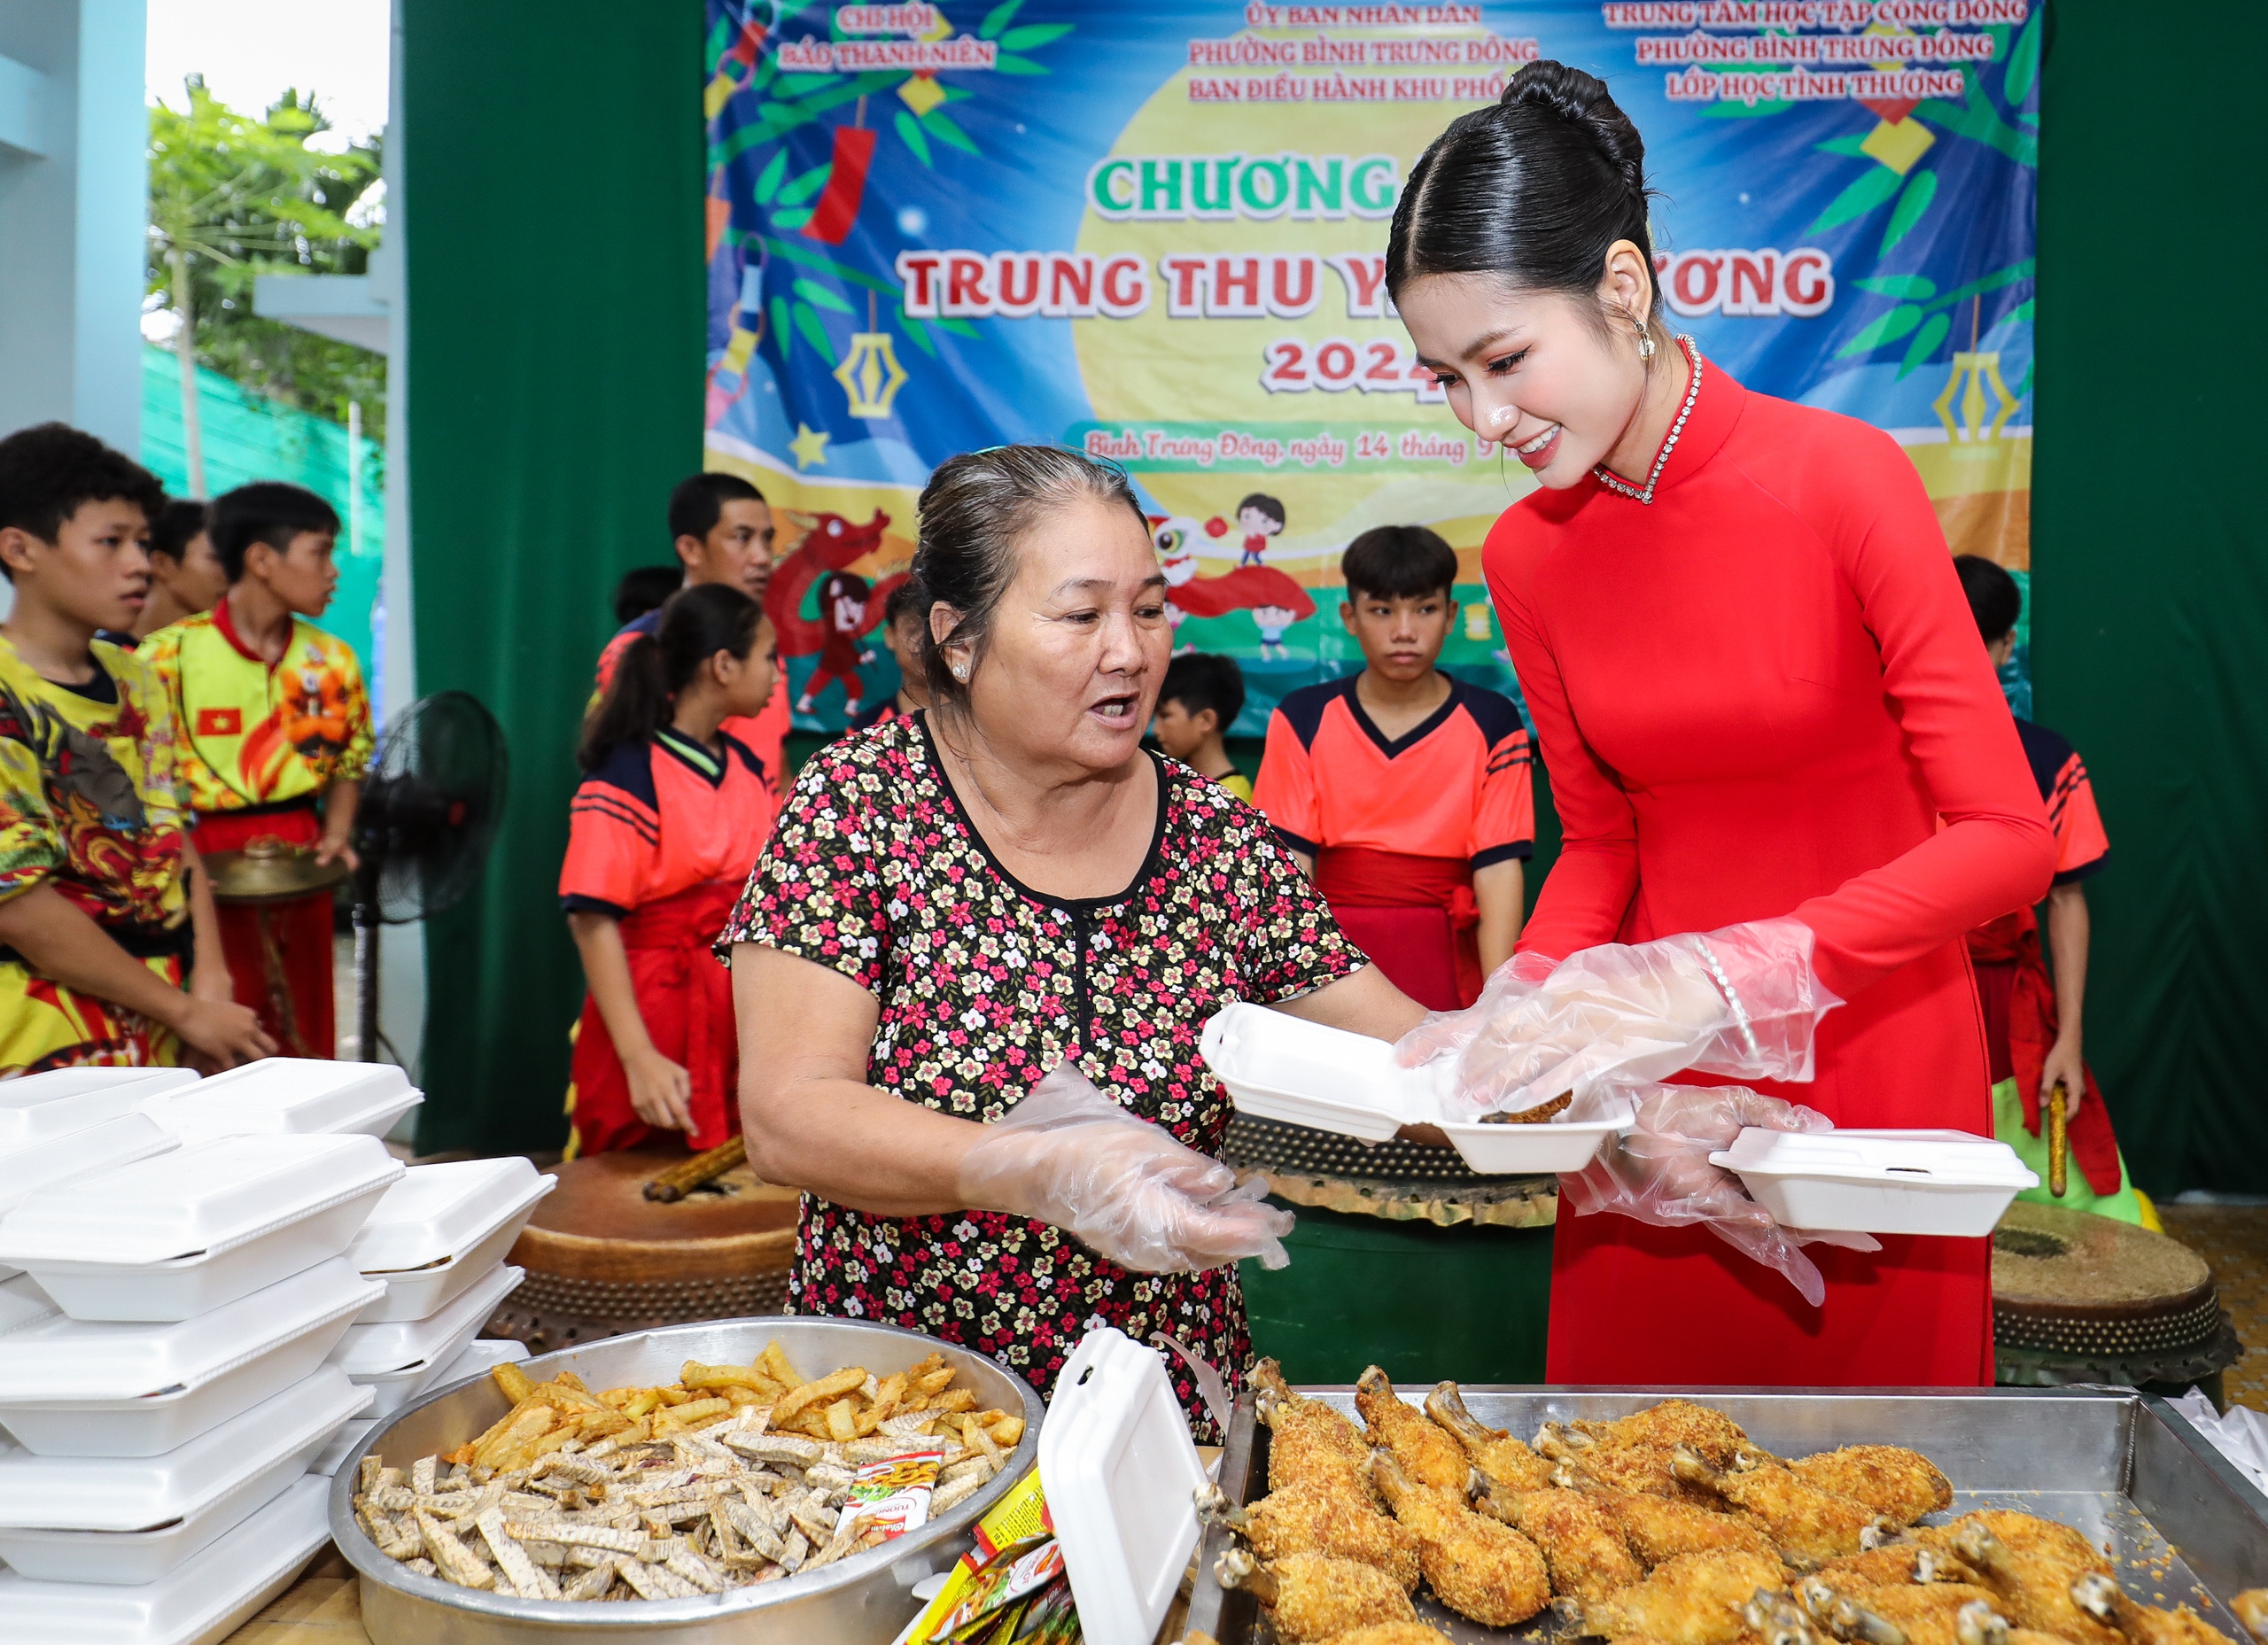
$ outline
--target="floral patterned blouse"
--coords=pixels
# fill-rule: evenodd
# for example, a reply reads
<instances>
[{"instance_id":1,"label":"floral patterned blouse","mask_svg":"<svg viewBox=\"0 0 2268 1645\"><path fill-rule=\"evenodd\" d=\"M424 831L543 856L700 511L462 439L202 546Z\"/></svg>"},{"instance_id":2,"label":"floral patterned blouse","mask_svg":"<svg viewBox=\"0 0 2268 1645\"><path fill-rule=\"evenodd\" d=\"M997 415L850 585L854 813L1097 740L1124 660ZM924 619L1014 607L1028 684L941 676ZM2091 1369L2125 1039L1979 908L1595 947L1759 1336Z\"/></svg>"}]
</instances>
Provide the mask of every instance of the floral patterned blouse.
<instances>
[{"instance_id":1,"label":"floral patterned blouse","mask_svg":"<svg viewBox=\"0 0 2268 1645\"><path fill-rule=\"evenodd\" d=\"M996 861L946 781L922 713L839 740L806 764L718 943L759 943L838 970L876 996L881 1013L866 1071L869 1084L948 1113L987 1122L1003 1116L1054 1066L1070 1057L1099 1090L1200 1152L1217 1155L1231 1106L1198 1053L1204 1021L1231 1001L1281 1002L1354 973L1365 963L1259 813L1180 764L1160 760L1159 811L1151 850L1131 884L1115 896L1076 900L1045 896L1021 884ZM1170 1333L1232 1381L1246 1370L1251 1351L1235 1269L1153 1276L1119 1269L1048 1224L976 1210L901 1219L870 1214L805 1195L790 1309L895 1323L993 1354L1045 1391L1087 1329L1105 1323L1146 1344ZM1212 1425L1177 1355L1168 1354L1177 1392L1203 1439Z\"/></svg>"}]
</instances>

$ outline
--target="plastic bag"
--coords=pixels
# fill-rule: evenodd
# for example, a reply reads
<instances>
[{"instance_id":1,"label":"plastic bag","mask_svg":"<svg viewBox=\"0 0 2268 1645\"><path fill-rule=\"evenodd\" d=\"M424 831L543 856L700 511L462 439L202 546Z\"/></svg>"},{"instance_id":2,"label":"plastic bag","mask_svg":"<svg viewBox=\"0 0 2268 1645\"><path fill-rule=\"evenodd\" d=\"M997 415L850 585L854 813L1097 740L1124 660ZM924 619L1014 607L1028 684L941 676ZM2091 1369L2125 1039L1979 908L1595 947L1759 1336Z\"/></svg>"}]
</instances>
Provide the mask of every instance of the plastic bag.
<instances>
[{"instance_id":1,"label":"plastic bag","mask_svg":"<svg viewBox=\"0 0 2268 1645\"><path fill-rule=\"evenodd\" d=\"M1824 1279L1799 1246L1823 1242L1859 1251L1879 1251L1881 1244L1868 1234L1785 1230L1747 1194L1736 1176L1709 1162L1708 1154L1728 1148L1744 1127L1809 1133L1833 1129L1831 1121L1814 1110L1738 1086L1600 1085L1579 1094L1568 1110L1570 1120L1615 1118L1625 1101L1635 1102L1633 1129L1610 1142L1582 1172L1560 1176L1561 1207L1578 1215L1614 1213L1662 1227L1703 1226L1750 1257L1782 1273L1814 1307L1824 1300Z\"/></svg>"},{"instance_id":2,"label":"plastic bag","mask_svg":"<svg viewBox=\"0 0 2268 1645\"><path fill-rule=\"evenodd\" d=\"M1281 1238L1294 1224L1290 1214L1262 1203L1267 1183L1259 1176L1239 1186L1231 1167L1180 1145L1165 1129L1137 1118L1099 1091L1068 1060L1052 1071L1000 1121L989 1124L964 1160L959 1185L967 1205L1038 1220L1064 1229L1106 1259L1130 1269L1153 1273L1197 1271L1256 1256L1270 1269L1288 1265Z\"/></svg>"},{"instance_id":3,"label":"plastic bag","mask_svg":"<svg viewBox=\"0 0 2268 1645\"><path fill-rule=\"evenodd\" d=\"M1397 1044L1397 1060L1410 1067L1452 1050L1459 1059L1447 1102L1457 1118L1523 1110L1609 1083L1641 1084L1687 1070L1735 1078L1801 1082L1813 1077L1814 1030L1821 1015L1843 1002L1819 982L1812 965L1814 934L1801 920L1780 919L1658 939L1641 944L1604 944L1579 951L1541 975L1534 956L1518 956L1491 976L1480 1000L1468 1011L1428 1018Z\"/></svg>"}]
</instances>

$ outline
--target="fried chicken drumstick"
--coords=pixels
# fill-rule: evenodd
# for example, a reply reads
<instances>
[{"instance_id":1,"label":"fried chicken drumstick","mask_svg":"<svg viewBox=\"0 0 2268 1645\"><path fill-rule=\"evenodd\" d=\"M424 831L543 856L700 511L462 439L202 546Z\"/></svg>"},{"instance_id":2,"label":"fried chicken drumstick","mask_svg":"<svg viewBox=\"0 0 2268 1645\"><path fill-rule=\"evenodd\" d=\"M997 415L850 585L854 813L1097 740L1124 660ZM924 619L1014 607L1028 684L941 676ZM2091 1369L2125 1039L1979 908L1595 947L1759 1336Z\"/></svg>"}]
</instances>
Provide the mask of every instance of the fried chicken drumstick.
<instances>
[{"instance_id":1,"label":"fried chicken drumstick","mask_svg":"<svg viewBox=\"0 0 2268 1645\"><path fill-rule=\"evenodd\" d=\"M1299 1645L1325 1640L1364 1626L1389 1622L1416 1622L1416 1613L1405 1591L1386 1573L1357 1562L1314 1554L1293 1554L1265 1564L1243 1548L1231 1548L1216 1561L1216 1574L1223 1586L1246 1588L1267 1609L1280 1637Z\"/></svg>"},{"instance_id":2,"label":"fried chicken drumstick","mask_svg":"<svg viewBox=\"0 0 2268 1645\"><path fill-rule=\"evenodd\" d=\"M1596 1501L1580 1493L1556 1489L1528 1491L1503 1490L1490 1484L1473 1504L1481 1513L1511 1525L1535 1544L1545 1560L1552 1594L1595 1601L1642 1580L1644 1575L1612 1515Z\"/></svg>"},{"instance_id":3,"label":"fried chicken drumstick","mask_svg":"<svg viewBox=\"0 0 2268 1645\"><path fill-rule=\"evenodd\" d=\"M2069 1527L2010 1511L1987 1509L1967 1517L1944 1532L1953 1552L1979 1576L1996 1598L1996 1609L2021 1627L2059 1635L2077 1645L2121 1645L2125 1636L2116 1627L2078 1606L2071 1596L2074 1585L2086 1574L2111 1575L2107 1560L2081 1534Z\"/></svg>"},{"instance_id":4,"label":"fried chicken drumstick","mask_svg":"<svg viewBox=\"0 0 2268 1645\"><path fill-rule=\"evenodd\" d=\"M1269 1483L1272 1493L1301 1485L1348 1494L1374 1509L1379 1505L1367 1473L1371 1448L1360 1429L1330 1405L1299 1395L1285 1382L1276 1361L1262 1360L1252 1371L1256 1416L1270 1427Z\"/></svg>"},{"instance_id":5,"label":"fried chicken drumstick","mask_svg":"<svg viewBox=\"0 0 2268 1645\"><path fill-rule=\"evenodd\" d=\"M1246 1509L1233 1505L1218 1486L1208 1484L1195 1494L1200 1517L1225 1525L1247 1540L1261 1558L1271 1561L1303 1552L1355 1560L1386 1572L1407 1592L1415 1589L1420 1575L1416 1537L1405 1527L1370 1506L1368 1495L1309 1485L1293 1485L1274 1492Z\"/></svg>"},{"instance_id":6,"label":"fried chicken drumstick","mask_svg":"<svg viewBox=\"0 0 2268 1645\"><path fill-rule=\"evenodd\" d=\"M1953 1498L1950 1482L1927 1458L1906 1447L1862 1444L1792 1460L1785 1466L1801 1480L1819 1489L1859 1501L1900 1525L1911 1525L1927 1514L1949 1508Z\"/></svg>"},{"instance_id":7,"label":"fried chicken drumstick","mask_svg":"<svg viewBox=\"0 0 2268 1645\"><path fill-rule=\"evenodd\" d=\"M1463 1501L1472 1470L1464 1447L1441 1427L1402 1401L1382 1369L1373 1364L1356 1381L1355 1407L1368 1425L1371 1444L1389 1449L1404 1470L1421 1484L1450 1493Z\"/></svg>"},{"instance_id":8,"label":"fried chicken drumstick","mask_svg":"<svg viewBox=\"0 0 2268 1645\"><path fill-rule=\"evenodd\" d=\"M1463 1447L1473 1465L1500 1488L1518 1491L1543 1490L1552 1484L1552 1463L1506 1431L1488 1427L1473 1416L1464 1402L1457 1384L1444 1380L1425 1398L1425 1412Z\"/></svg>"},{"instance_id":9,"label":"fried chicken drumstick","mask_svg":"<svg viewBox=\"0 0 2268 1645\"><path fill-rule=\"evenodd\" d=\"M2230 1639L2186 1605L2171 1610L2145 1605L2127 1595L2112 1578L2099 1571L2081 1576L2071 1586L2070 1598L2086 1614L2119 1630L2134 1645L2233 1645Z\"/></svg>"},{"instance_id":10,"label":"fried chicken drumstick","mask_svg":"<svg viewBox=\"0 0 2268 1645\"><path fill-rule=\"evenodd\" d=\"M1673 1466L1679 1478L1711 1492L1761 1520L1784 1558L1799 1564L1812 1564L1860 1551L1869 1538L1891 1528L1888 1521L1868 1505L1810 1486L1785 1468L1767 1465L1732 1472L1716 1467L1689 1448L1681 1447L1673 1454Z\"/></svg>"},{"instance_id":11,"label":"fried chicken drumstick","mask_svg":"<svg viewBox=\"0 0 2268 1645\"><path fill-rule=\"evenodd\" d=\"M1744 1637L1745 1623L1740 1610L1761 1589L1777 1589L1784 1576L1778 1560L1749 1552L1729 1551L1676 1556L1660 1565L1642 1583L1594 1602L1562 1598L1554 1608L1573 1633L1621 1641L1641 1634L1666 1645L1733 1645Z\"/></svg>"},{"instance_id":12,"label":"fried chicken drumstick","mask_svg":"<svg viewBox=\"0 0 2268 1645\"><path fill-rule=\"evenodd\" d=\"M1577 1464L1563 1463L1555 1468L1552 1482L1562 1488L1584 1492L1610 1513L1638 1563L1649 1568L1685 1554L1739 1550L1776 1559L1778 1551L1760 1523L1744 1512L1726 1510L1721 1503L1708 1509L1657 1495L1613 1488L1587 1473Z\"/></svg>"},{"instance_id":13,"label":"fried chicken drumstick","mask_svg":"<svg viewBox=\"0 0 2268 1645\"><path fill-rule=\"evenodd\" d=\"M1394 1452L1383 1449L1373 1455L1372 1477L1398 1519L1418 1538L1422 1573L1443 1605L1486 1626L1508 1627L1537 1614L1551 1597L1544 1559L1534 1545L1508 1526L1476 1513L1464 1505L1461 1495L1426 1486L1406 1470Z\"/></svg>"},{"instance_id":14,"label":"fried chicken drumstick","mask_svg":"<svg viewBox=\"0 0 2268 1645\"><path fill-rule=\"evenodd\" d=\"M1682 1445L1719 1467L1728 1466L1749 1444L1745 1432L1722 1414L1682 1399L1671 1399L1613 1422L1575 1420L1564 1427L1576 1448L1626 1449L1638 1447L1672 1450Z\"/></svg>"}]
</instances>

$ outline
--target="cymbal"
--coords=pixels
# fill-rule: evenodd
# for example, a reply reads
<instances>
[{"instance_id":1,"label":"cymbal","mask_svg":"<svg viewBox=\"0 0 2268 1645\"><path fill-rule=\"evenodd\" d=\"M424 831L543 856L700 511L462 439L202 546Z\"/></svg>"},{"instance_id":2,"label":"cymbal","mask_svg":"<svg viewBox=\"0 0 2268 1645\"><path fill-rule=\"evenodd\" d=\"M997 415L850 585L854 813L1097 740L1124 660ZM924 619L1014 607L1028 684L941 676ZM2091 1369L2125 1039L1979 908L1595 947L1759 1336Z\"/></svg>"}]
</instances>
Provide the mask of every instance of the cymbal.
<instances>
[{"instance_id":1,"label":"cymbal","mask_svg":"<svg viewBox=\"0 0 2268 1645\"><path fill-rule=\"evenodd\" d=\"M236 903L250 903L295 898L324 889L349 877L351 871L342 859L318 865L312 850L286 844L270 835L254 838L243 850L211 853L201 859L211 878L215 900Z\"/></svg>"}]
</instances>

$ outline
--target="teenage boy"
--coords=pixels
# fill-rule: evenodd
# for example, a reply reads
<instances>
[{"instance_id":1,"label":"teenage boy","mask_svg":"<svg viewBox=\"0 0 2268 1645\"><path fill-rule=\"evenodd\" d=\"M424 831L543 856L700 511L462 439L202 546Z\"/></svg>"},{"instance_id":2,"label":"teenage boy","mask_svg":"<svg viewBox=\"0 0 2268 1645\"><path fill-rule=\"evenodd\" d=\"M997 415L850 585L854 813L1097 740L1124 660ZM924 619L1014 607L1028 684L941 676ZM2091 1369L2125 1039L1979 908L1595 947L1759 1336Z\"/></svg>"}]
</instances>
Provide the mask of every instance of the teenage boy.
<instances>
[{"instance_id":1,"label":"teenage boy","mask_svg":"<svg viewBox=\"0 0 2268 1645\"><path fill-rule=\"evenodd\" d=\"M704 471L687 477L672 490L666 520L686 586L718 582L737 587L762 604L772 575L774 524L767 503L756 486L734 475ZM784 741L790 726L792 693L784 688L785 675L762 712L751 718L728 718L722 728L757 755L775 793L784 767ZM627 622L600 655L591 706L594 706L611 678L616 662L635 637L656 632L659 607Z\"/></svg>"},{"instance_id":2,"label":"teenage boy","mask_svg":"<svg viewBox=\"0 0 2268 1645\"><path fill-rule=\"evenodd\" d=\"M165 687L182 740L181 774L196 815L194 843L207 857L268 839L311 851L316 863L357 865L350 843L362 775L374 748L370 710L358 662L350 646L313 624L329 606L339 576L333 555L340 520L323 499L298 485L267 481L237 487L213 502L208 533L229 586L213 608L153 633L140 648ZM221 934L237 1001L253 1008L286 1055L327 1059L336 1054L332 895L327 888L285 900L220 905Z\"/></svg>"},{"instance_id":3,"label":"teenage boy","mask_svg":"<svg viewBox=\"0 0 2268 1645\"><path fill-rule=\"evenodd\" d=\"M210 610L226 593L229 579L213 548L208 528L208 505L202 501L178 499L167 500L151 524L148 546L151 582L148 599L133 632L136 641L189 617Z\"/></svg>"},{"instance_id":4,"label":"teenage boy","mask_svg":"<svg viewBox=\"0 0 2268 1645\"><path fill-rule=\"evenodd\" d=\"M190 1058L221 1068L273 1053L254 1014L232 1002L214 904L188 836L177 785L174 723L165 695L139 657L94 637L98 630L129 632L147 594L147 522L164 500L153 477L93 437L50 423L0 439L0 570L13 586L14 609L0 628L0 1074L28 1073L75 1065L167 1066Z\"/></svg>"},{"instance_id":5,"label":"teenage boy","mask_svg":"<svg viewBox=\"0 0 2268 1645\"><path fill-rule=\"evenodd\" d=\"M2109 846L2085 767L2071 744L2054 731L2019 718L2016 726L2058 843L2057 869L2046 901L2047 954L2054 962L2052 978L2042 953L2039 918L2031 907L2003 916L1969 933L1969 943L1984 1023L1997 1132L2041 1178L2041 1185L2018 1197L2140 1223L2147 1222L2146 1202L2131 1183L2097 1085L2083 1057L2082 1025L2091 925L2082 881L2107 865ZM1977 555L1960 555L1953 560L1989 657L1997 671L2013 654L2023 596L2013 578L1997 563ZM2042 1115L2057 1084L2066 1090L2070 1165L2064 1196L2052 1197Z\"/></svg>"},{"instance_id":6,"label":"teenage boy","mask_svg":"<svg viewBox=\"0 0 2268 1645\"><path fill-rule=\"evenodd\" d=\"M1252 781L1232 762L1225 750L1223 733L1241 711L1247 691L1236 661L1224 656L1190 652L1172 658L1166 671L1153 715L1152 730L1162 752L1210 779L1248 804L1254 799Z\"/></svg>"},{"instance_id":7,"label":"teenage boy","mask_svg":"<svg viewBox=\"0 0 2268 1645\"><path fill-rule=\"evenodd\" d=\"M908 577L893 586L885 602L883 632L885 643L897 666L900 680L896 691L853 719L850 730L863 730L894 719L908 718L929 705L921 645L928 632L928 602L919 586Z\"/></svg>"},{"instance_id":8,"label":"teenage boy","mask_svg":"<svg viewBox=\"0 0 2268 1645\"><path fill-rule=\"evenodd\" d=\"M1446 676L1434 666L1460 612L1453 595L1457 555L1439 535L1418 525L1378 527L1357 537L1343 555L1341 620L1362 648L1367 666L1357 675L1289 693L1270 718L1254 801L1316 880L1346 933L1403 991L1432 1010L1455 1009L1475 1002L1487 974L1511 956L1525 908L1522 860L1533 854L1530 738L1511 699Z\"/></svg>"}]
</instances>

